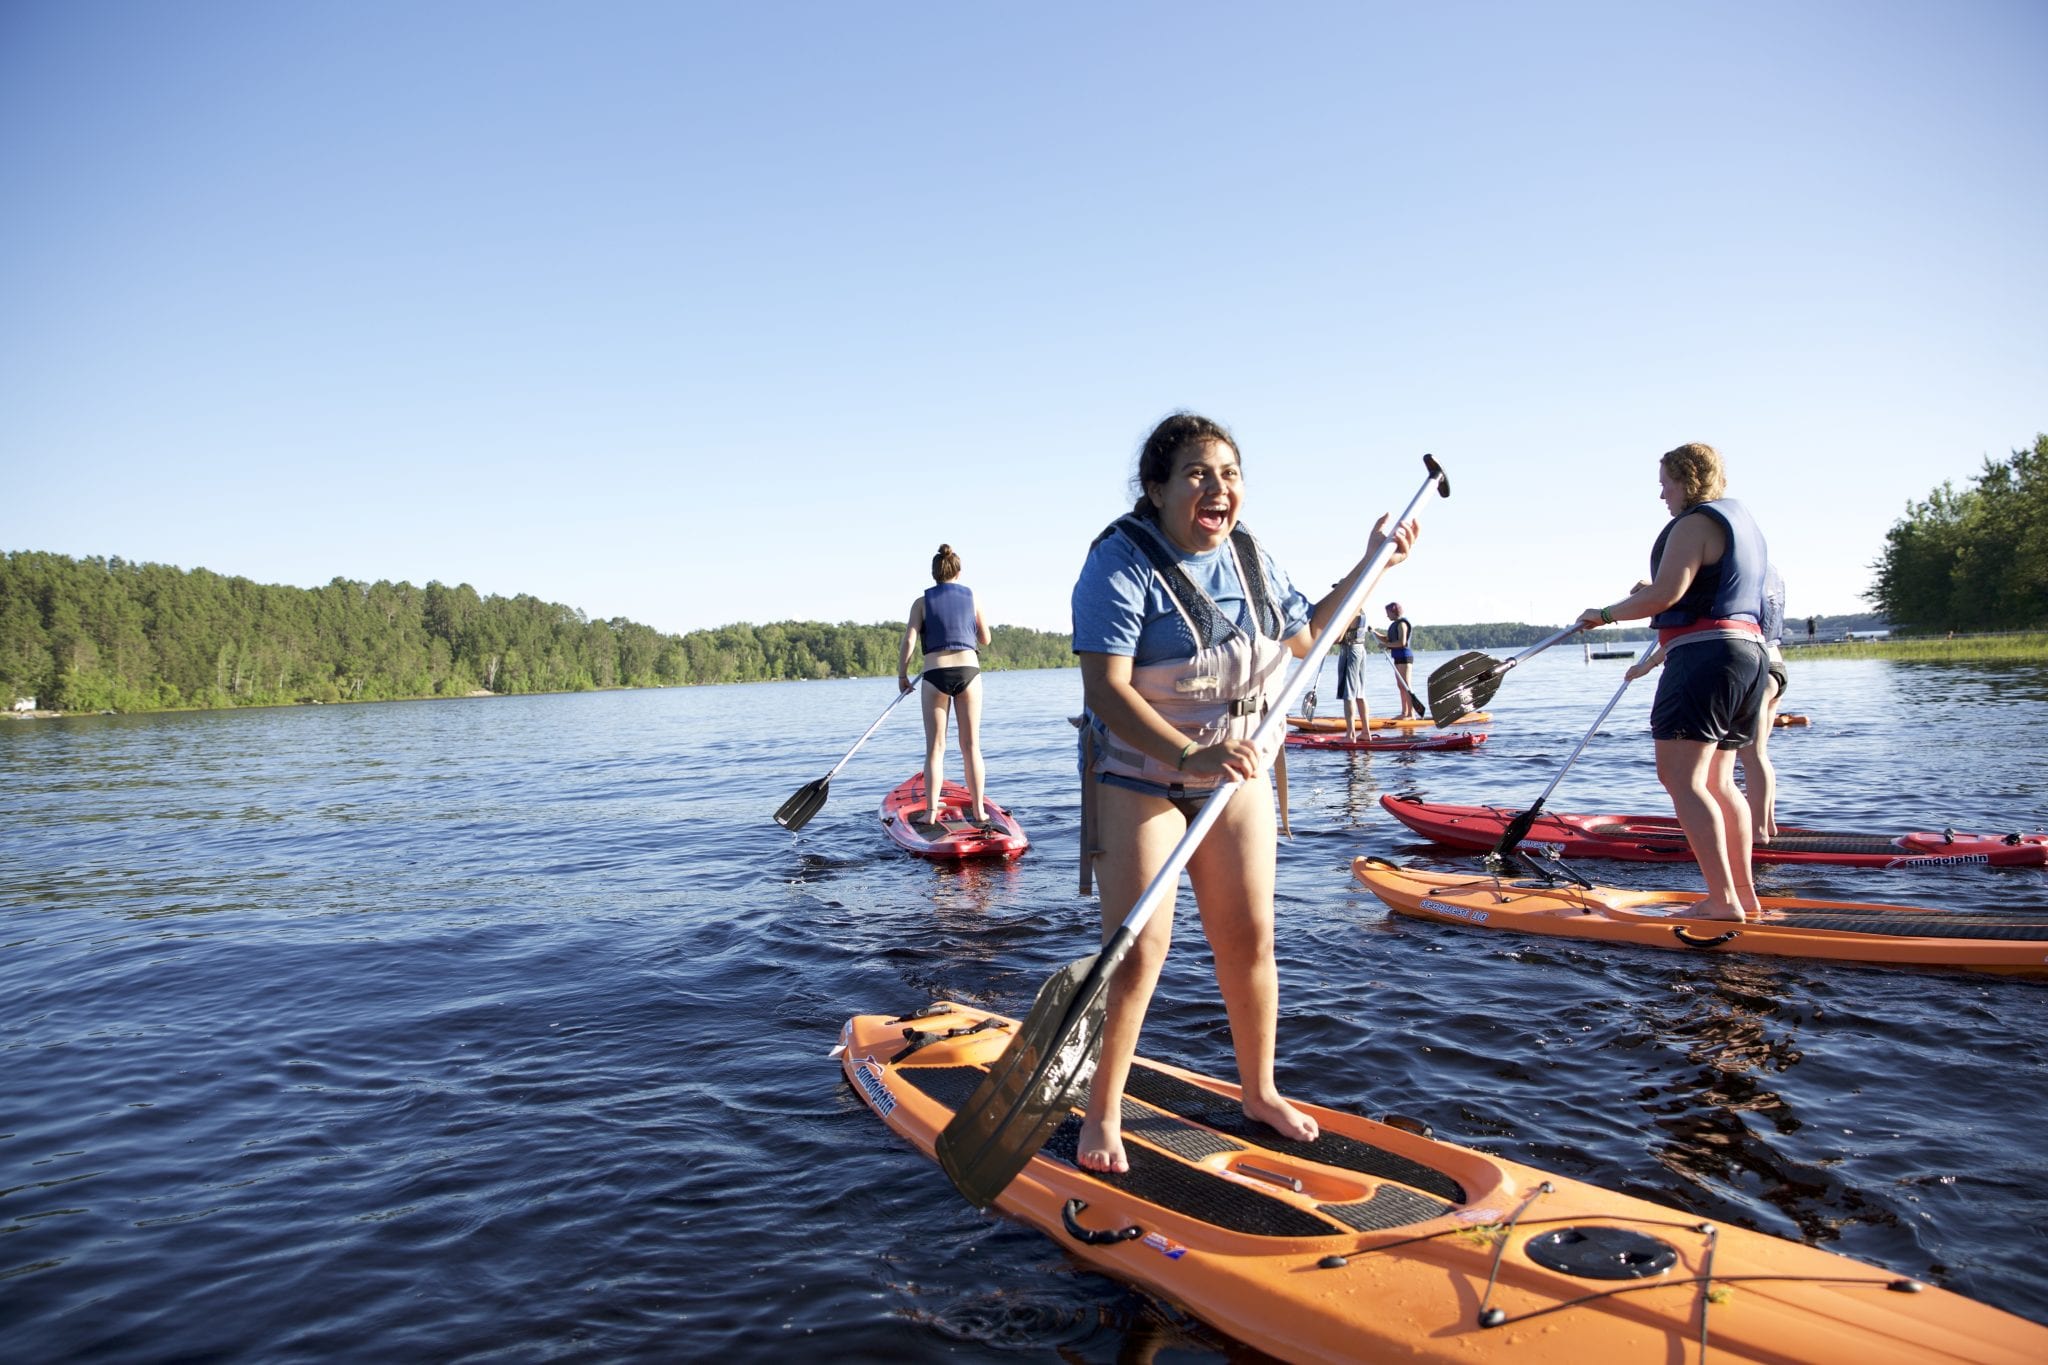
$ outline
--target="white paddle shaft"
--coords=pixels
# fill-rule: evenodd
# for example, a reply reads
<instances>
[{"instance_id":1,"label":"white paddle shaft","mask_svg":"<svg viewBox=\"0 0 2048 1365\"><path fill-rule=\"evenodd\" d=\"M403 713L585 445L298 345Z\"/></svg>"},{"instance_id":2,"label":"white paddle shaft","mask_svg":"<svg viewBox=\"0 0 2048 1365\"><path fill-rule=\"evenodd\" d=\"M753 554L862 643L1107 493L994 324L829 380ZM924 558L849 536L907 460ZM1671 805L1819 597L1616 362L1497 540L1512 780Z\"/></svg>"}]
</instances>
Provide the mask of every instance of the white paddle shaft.
<instances>
[{"instance_id":1,"label":"white paddle shaft","mask_svg":"<svg viewBox=\"0 0 2048 1365\"><path fill-rule=\"evenodd\" d=\"M1541 808L1597 732L1600 726L1618 703L1634 679L1625 674L1623 681L1603 708L1564 764L1538 799L1536 806ZM1658 646L1658 641L1653 637L1635 661L1640 665Z\"/></svg>"}]
</instances>

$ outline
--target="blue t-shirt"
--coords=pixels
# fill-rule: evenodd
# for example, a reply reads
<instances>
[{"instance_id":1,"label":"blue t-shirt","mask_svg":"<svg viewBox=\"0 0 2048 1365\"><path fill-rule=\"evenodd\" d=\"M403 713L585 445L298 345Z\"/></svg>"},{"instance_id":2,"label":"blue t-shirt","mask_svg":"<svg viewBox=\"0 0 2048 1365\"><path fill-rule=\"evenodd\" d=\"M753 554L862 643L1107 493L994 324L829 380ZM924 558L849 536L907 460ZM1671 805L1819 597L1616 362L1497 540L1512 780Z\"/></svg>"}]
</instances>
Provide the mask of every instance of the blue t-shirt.
<instances>
[{"instance_id":1,"label":"blue t-shirt","mask_svg":"<svg viewBox=\"0 0 2048 1365\"><path fill-rule=\"evenodd\" d=\"M1772 564L1766 570L1762 612L1759 623L1766 646L1778 646L1782 640L1785 609L1786 586L1776 566Z\"/></svg>"},{"instance_id":2,"label":"blue t-shirt","mask_svg":"<svg viewBox=\"0 0 2048 1365\"><path fill-rule=\"evenodd\" d=\"M1126 535L1114 531L1093 545L1071 596L1074 652L1132 656L1135 666L1191 657L1199 647L1167 589L1144 554ZM1235 622L1249 633L1257 633L1231 549L1228 545L1213 551L1182 556L1179 563L1196 585L1215 602L1223 619ZM1283 640L1306 628L1314 607L1261 548L1261 568L1281 607Z\"/></svg>"}]
</instances>

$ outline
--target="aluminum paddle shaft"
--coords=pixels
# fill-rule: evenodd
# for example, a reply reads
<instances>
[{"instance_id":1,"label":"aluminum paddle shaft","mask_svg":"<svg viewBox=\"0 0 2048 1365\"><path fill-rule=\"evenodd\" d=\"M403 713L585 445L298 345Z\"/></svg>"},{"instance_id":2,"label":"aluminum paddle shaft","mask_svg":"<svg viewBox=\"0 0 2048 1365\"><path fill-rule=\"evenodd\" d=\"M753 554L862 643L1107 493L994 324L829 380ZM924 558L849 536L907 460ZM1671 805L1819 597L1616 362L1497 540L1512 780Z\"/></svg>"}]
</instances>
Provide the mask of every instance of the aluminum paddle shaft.
<instances>
[{"instance_id":1,"label":"aluminum paddle shaft","mask_svg":"<svg viewBox=\"0 0 2048 1365\"><path fill-rule=\"evenodd\" d=\"M1496 869L1526 836L1544 805L1623 696L1634 679L1625 673L1623 680L1561 767L1534 804L1515 818L1503 831L1493 850L1486 855L1487 862ZM1636 660L1636 667L1641 664L1658 648L1658 641L1653 637Z\"/></svg>"}]
</instances>

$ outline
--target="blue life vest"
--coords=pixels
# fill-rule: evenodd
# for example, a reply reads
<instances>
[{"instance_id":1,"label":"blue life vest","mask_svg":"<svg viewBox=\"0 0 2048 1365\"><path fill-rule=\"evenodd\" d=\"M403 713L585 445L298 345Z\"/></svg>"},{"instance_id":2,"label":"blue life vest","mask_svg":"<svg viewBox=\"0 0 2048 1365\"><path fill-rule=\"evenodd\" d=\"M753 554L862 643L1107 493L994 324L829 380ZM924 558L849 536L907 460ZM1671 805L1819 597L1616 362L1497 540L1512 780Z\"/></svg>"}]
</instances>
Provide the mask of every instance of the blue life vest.
<instances>
[{"instance_id":1,"label":"blue life vest","mask_svg":"<svg viewBox=\"0 0 2048 1365\"><path fill-rule=\"evenodd\" d=\"M1179 555L1153 523L1127 515L1103 532L1124 534L1144 553L1165 585L1198 650L1192 657L1132 667L1131 686L1165 720L1201 748L1231 739L1252 737L1285 684L1294 654L1279 638L1284 625L1283 609L1262 569L1263 552L1246 527L1234 528L1229 544L1254 626L1250 631L1231 621L1179 564ZM1211 775L1191 782L1176 764L1163 762L1121 741L1099 717L1089 712L1086 721L1093 743L1092 771L1130 777L1197 794L1221 782ZM1273 764L1285 736L1278 728L1268 738L1260 761Z\"/></svg>"},{"instance_id":2,"label":"blue life vest","mask_svg":"<svg viewBox=\"0 0 2048 1365\"><path fill-rule=\"evenodd\" d=\"M977 650L980 644L975 624L975 606L972 590L956 582L935 584L923 594L924 612L920 633L923 651L927 653L949 650Z\"/></svg>"},{"instance_id":3,"label":"blue life vest","mask_svg":"<svg viewBox=\"0 0 2048 1365\"><path fill-rule=\"evenodd\" d=\"M1723 527L1727 544L1719 563L1702 566L1682 598L1670 608L1653 616L1648 624L1660 630L1688 626L1702 620L1745 620L1760 624L1764 608L1765 580L1769 565L1767 545L1755 521L1738 501L1719 499L1694 506L1668 522L1653 544L1651 567L1653 577L1658 571L1669 537L1681 518L1696 514L1708 514Z\"/></svg>"}]
</instances>

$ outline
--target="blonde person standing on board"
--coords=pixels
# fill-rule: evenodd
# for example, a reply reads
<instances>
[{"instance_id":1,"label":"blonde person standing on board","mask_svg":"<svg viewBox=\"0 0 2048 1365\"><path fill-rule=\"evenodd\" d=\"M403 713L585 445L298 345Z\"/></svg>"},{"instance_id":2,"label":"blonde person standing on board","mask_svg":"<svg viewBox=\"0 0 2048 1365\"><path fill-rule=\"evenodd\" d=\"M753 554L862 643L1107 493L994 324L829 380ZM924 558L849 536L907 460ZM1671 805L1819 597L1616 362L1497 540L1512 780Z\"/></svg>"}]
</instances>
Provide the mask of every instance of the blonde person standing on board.
<instances>
[{"instance_id":1,"label":"blonde person standing on board","mask_svg":"<svg viewBox=\"0 0 2048 1365\"><path fill-rule=\"evenodd\" d=\"M1386 517L1373 528L1366 555L1322 602L1311 604L1238 520L1247 499L1239 453L1231 434L1210 419L1179 412L1160 422L1143 444L1134 481L1136 507L1095 539L1073 592L1073 646L1079 659L1087 711L1082 727L1085 839L1099 883L1104 940L1109 938L1168 859L1215 788L1230 778L1241 782L1186 865L1230 1025L1246 1115L1297 1141L1317 1137L1317 1123L1280 1096L1274 1077L1278 978L1274 959L1275 799L1270 781L1256 780L1275 756L1249 742L1295 659L1305 655L1332 618L1388 535ZM1076 1150L1077 1165L1116 1173L1130 1169L1121 1138L1121 1099L1146 1012L1170 944L1173 916L1170 908L1150 919L1109 982L1103 1041ZM1392 563L1404 558L1418 533L1413 521L1394 529Z\"/></svg>"},{"instance_id":2,"label":"blonde person standing on board","mask_svg":"<svg viewBox=\"0 0 2048 1365\"><path fill-rule=\"evenodd\" d=\"M1742 790L1751 814L1753 843L1768 844L1778 836L1775 817L1776 773L1767 749L1788 677L1781 645L1784 619L1785 585L1775 565L1767 569L1763 615L1760 624L1766 652L1768 674L1762 707L1752 741L1737 751L1737 762L1742 774ZM1661 645L1625 671L1630 680L1639 678L1661 665L1665 656Z\"/></svg>"},{"instance_id":3,"label":"blonde person standing on board","mask_svg":"<svg viewBox=\"0 0 2048 1365\"><path fill-rule=\"evenodd\" d=\"M1384 608L1390 623L1386 632L1373 632L1387 648L1399 680L1402 706L1401 719L1423 718L1423 713L1416 703L1412 680L1414 656L1412 646L1412 624L1405 616L1400 602L1389 602Z\"/></svg>"},{"instance_id":4,"label":"blonde person standing on board","mask_svg":"<svg viewBox=\"0 0 2048 1365\"><path fill-rule=\"evenodd\" d=\"M1734 778L1736 754L1755 739L1769 678L1761 625L1769 565L1768 546L1754 520L1740 503L1724 497L1725 473L1719 453L1697 442L1667 452L1659 461L1660 492L1671 518L1652 546L1650 581L1613 604L1585 609L1578 618L1584 628L1648 616L1665 660L1651 715L1657 770L1706 882L1706 895L1692 912L1704 918L1742 920L1761 911L1751 875L1752 811Z\"/></svg>"},{"instance_id":5,"label":"blonde person standing on board","mask_svg":"<svg viewBox=\"0 0 2048 1365\"><path fill-rule=\"evenodd\" d=\"M942 544L930 564L935 585L911 603L899 663L899 688L906 692L912 687L909 668L922 638L921 706L926 734L925 787L927 805L925 823L935 823L939 814L943 781L943 759L948 717L957 703L959 741L972 818L977 825L986 825L984 766L979 744L982 697L978 650L993 638L974 592L956 581L962 564L950 545Z\"/></svg>"}]
</instances>

